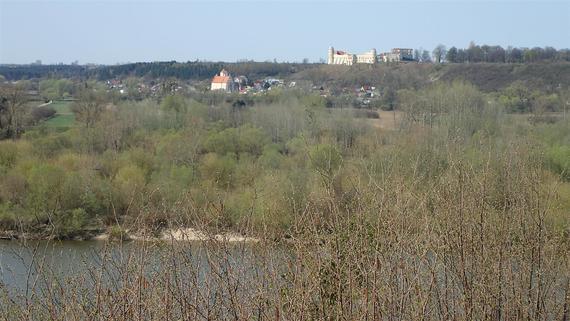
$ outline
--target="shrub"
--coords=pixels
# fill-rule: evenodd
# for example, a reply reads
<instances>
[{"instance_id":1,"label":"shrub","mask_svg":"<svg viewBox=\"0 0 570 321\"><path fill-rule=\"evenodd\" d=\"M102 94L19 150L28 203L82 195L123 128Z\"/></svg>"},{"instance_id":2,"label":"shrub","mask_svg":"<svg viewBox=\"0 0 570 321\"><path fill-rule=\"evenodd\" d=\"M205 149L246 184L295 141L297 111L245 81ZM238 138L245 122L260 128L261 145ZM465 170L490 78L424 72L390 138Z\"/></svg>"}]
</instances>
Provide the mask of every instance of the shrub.
<instances>
[{"instance_id":1,"label":"shrub","mask_svg":"<svg viewBox=\"0 0 570 321\"><path fill-rule=\"evenodd\" d=\"M23 204L27 194L28 186L26 179L21 175L17 173L9 173L5 175L0 175L0 202L5 202L15 204Z\"/></svg>"},{"instance_id":2,"label":"shrub","mask_svg":"<svg viewBox=\"0 0 570 321\"><path fill-rule=\"evenodd\" d=\"M546 156L550 167L555 173L560 175L565 181L570 181L570 146L565 146L558 145L550 147L547 151Z\"/></svg>"},{"instance_id":3,"label":"shrub","mask_svg":"<svg viewBox=\"0 0 570 321\"><path fill-rule=\"evenodd\" d=\"M32 118L34 122L37 122L44 119L47 119L55 115L56 111L56 110L51 107L47 106L45 107L39 107L32 109L31 114Z\"/></svg>"},{"instance_id":4,"label":"shrub","mask_svg":"<svg viewBox=\"0 0 570 321\"><path fill-rule=\"evenodd\" d=\"M18 147L16 143L8 141L2 141L0 144L0 174L3 167L4 168L10 168L14 166L16 162L18 155Z\"/></svg>"},{"instance_id":5,"label":"shrub","mask_svg":"<svg viewBox=\"0 0 570 321\"><path fill-rule=\"evenodd\" d=\"M71 238L78 235L82 233L87 223L87 214L85 210L81 208L71 210L67 211L63 211L56 219L54 223L56 236L61 239L66 239Z\"/></svg>"},{"instance_id":6,"label":"shrub","mask_svg":"<svg viewBox=\"0 0 570 321\"><path fill-rule=\"evenodd\" d=\"M120 241L124 240L128 240L129 238L127 231L127 230L122 227L118 225L113 225L107 230L109 237L110 240Z\"/></svg>"},{"instance_id":7,"label":"shrub","mask_svg":"<svg viewBox=\"0 0 570 321\"><path fill-rule=\"evenodd\" d=\"M54 213L61 211L62 188L66 178L66 174L64 170L58 167L51 165L37 165L31 168L28 179L29 187L29 192L26 198L26 204L29 210L31 210L34 215L40 218L49 218Z\"/></svg>"},{"instance_id":8,"label":"shrub","mask_svg":"<svg viewBox=\"0 0 570 321\"><path fill-rule=\"evenodd\" d=\"M202 178L209 180L221 187L228 188L232 186L235 180L234 173L235 175L236 159L233 154L227 154L224 156L220 156L215 153L208 153L202 158L200 166L200 171Z\"/></svg>"},{"instance_id":9,"label":"shrub","mask_svg":"<svg viewBox=\"0 0 570 321\"><path fill-rule=\"evenodd\" d=\"M165 97L160 106L160 108L166 111L171 111L176 113L185 112L187 108L187 105L185 100L183 96L177 95L169 95Z\"/></svg>"},{"instance_id":10,"label":"shrub","mask_svg":"<svg viewBox=\"0 0 570 321\"><path fill-rule=\"evenodd\" d=\"M322 176L328 180L333 178L334 174L339 170L342 164L342 157L340 153L335 146L328 144L321 144L315 146L311 149L309 154L310 158L311 166Z\"/></svg>"},{"instance_id":11,"label":"shrub","mask_svg":"<svg viewBox=\"0 0 570 321\"><path fill-rule=\"evenodd\" d=\"M283 161L284 157L280 152L277 145L266 145L263 150L262 154L259 159L259 163L266 169L276 169L280 166Z\"/></svg>"}]
</instances>

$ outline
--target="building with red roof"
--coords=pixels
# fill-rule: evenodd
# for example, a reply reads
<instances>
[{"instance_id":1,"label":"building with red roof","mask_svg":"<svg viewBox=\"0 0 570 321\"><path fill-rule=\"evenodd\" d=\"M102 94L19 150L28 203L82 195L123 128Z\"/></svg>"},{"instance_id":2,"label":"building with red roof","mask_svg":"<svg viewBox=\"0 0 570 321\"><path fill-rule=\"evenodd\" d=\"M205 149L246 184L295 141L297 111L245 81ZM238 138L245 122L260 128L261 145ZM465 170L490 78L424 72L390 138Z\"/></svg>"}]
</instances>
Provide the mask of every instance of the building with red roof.
<instances>
[{"instance_id":1,"label":"building with red roof","mask_svg":"<svg viewBox=\"0 0 570 321\"><path fill-rule=\"evenodd\" d=\"M213 78L211 82L211 90L223 90L227 92L232 92L234 89L234 85L232 76L224 69L222 69L219 74L215 75Z\"/></svg>"}]
</instances>

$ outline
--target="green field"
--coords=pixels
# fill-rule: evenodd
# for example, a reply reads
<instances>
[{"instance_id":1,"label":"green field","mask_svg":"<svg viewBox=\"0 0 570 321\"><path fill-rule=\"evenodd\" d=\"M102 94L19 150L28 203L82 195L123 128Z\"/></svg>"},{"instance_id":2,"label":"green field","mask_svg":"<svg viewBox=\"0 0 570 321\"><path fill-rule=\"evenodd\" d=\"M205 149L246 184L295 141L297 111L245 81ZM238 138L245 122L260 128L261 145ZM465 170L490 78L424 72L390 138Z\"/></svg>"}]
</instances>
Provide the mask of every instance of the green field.
<instances>
[{"instance_id":1,"label":"green field","mask_svg":"<svg viewBox=\"0 0 570 321\"><path fill-rule=\"evenodd\" d=\"M75 116L71 110L70 105L71 107L71 102L67 101L56 101L49 105L56 110L55 116L46 121L45 124L49 127L56 127L60 128L73 127L75 123Z\"/></svg>"}]
</instances>

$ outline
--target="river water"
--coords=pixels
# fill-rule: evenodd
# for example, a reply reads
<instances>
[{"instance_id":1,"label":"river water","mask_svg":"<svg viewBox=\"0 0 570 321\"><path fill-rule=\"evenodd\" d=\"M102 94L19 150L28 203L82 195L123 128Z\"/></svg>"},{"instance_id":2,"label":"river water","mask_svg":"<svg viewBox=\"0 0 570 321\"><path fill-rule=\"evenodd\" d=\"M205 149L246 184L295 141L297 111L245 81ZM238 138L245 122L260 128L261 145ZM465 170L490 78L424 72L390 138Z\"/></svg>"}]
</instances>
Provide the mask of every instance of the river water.
<instances>
[{"instance_id":1,"label":"river water","mask_svg":"<svg viewBox=\"0 0 570 321\"><path fill-rule=\"evenodd\" d=\"M98 267L101 263L101 252L106 251L107 244L103 242L89 241L31 241L27 242L0 240L0 286L12 293L22 292L42 284L45 280L46 275L62 279L80 275ZM115 253L123 247L129 248L133 245L117 245L112 246Z\"/></svg>"},{"instance_id":2,"label":"river water","mask_svg":"<svg viewBox=\"0 0 570 321\"><path fill-rule=\"evenodd\" d=\"M37 291L54 282L78 282L87 287L91 287L97 278L96 274L104 274L103 279L111 279L116 275L123 275L126 269L136 267L142 267L147 275L152 275L167 269L172 269L171 263L175 260L178 267L183 266L186 270L190 269L204 274L208 272L212 263L221 265L242 267L250 270L256 266L251 245L241 244L227 244L222 247L209 245L199 242L182 242L174 245L168 242L155 243L151 242L135 242L113 243L101 241L31 241L27 242L0 240L0 289L9 294L28 295L32 291Z\"/></svg>"}]
</instances>

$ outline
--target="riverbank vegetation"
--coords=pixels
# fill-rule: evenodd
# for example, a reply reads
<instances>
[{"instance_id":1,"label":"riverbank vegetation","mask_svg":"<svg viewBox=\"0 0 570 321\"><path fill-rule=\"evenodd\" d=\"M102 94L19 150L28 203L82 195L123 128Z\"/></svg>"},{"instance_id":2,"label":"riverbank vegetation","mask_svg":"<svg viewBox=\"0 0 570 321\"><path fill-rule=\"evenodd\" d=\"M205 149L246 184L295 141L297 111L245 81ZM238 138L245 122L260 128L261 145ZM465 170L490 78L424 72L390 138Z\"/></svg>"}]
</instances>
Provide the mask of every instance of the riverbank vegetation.
<instances>
[{"instance_id":1,"label":"riverbank vegetation","mask_svg":"<svg viewBox=\"0 0 570 321\"><path fill-rule=\"evenodd\" d=\"M80 237L87 231L121 235L126 230L155 235L166 228L188 226L213 234L228 231L259 237L260 243L231 245L213 239L200 251L185 243L144 243L119 259L103 250L98 268L65 282L45 268L33 273L47 280L18 297L5 293L1 311L7 319L31 316L52 319L210 319L418 320L455 319L544 320L561 319L568 314L570 255L570 128L563 91L535 96L522 96L517 84L501 93L485 93L469 83L455 81L398 89L394 96L393 121L400 120L393 130L379 125L384 118L367 118L352 109L331 108L326 97L294 89L271 92L271 98L249 102L230 96L217 100L205 95L170 94L159 99L122 100L83 85L69 109L75 114L74 127L54 128L45 124L27 128L0 143L0 228L62 239ZM153 262L147 253L161 247L166 250ZM204 255L204 260L192 261L191 255ZM86 290L80 284L93 284Z\"/></svg>"},{"instance_id":2,"label":"riverbank vegetation","mask_svg":"<svg viewBox=\"0 0 570 321\"><path fill-rule=\"evenodd\" d=\"M544 102L520 96L516 84L502 95L484 94L468 83L455 82L450 84L436 84L420 90L399 90L396 99L398 112L402 119L395 130L383 130L374 125L384 120L363 118L363 113L349 109L327 108L327 98L292 90L272 94L273 98L260 103L238 103L231 99L217 99L216 105L207 105L211 98L170 95L160 100L125 101L88 89L78 90L77 100L58 107L58 111L73 112L75 126L54 128L51 120L22 132L20 139L0 141L0 226L5 230L33 231L63 238L72 237L83 230L102 230L117 225L129 227L142 222L145 228L158 231L175 221L191 226L196 218L205 219L214 227L240 230L250 228L259 233L287 233L297 215L310 205L320 204L320 198L330 192L347 212L374 199L373 194L379 183L393 177L410 186L415 196L430 192L429 186L447 181L454 172L453 165L461 164L472 171L473 180L488 176L495 180L503 180L505 175L517 175L519 170L502 167L505 161L524 164L537 171L536 189L551 188L556 195L548 222L555 230L567 232L568 223L563 214L568 213L569 129L567 116L560 112L564 100L555 95L543 96ZM486 195L504 203L503 181L485 182ZM507 112L535 110L532 114L511 114Z\"/></svg>"}]
</instances>

